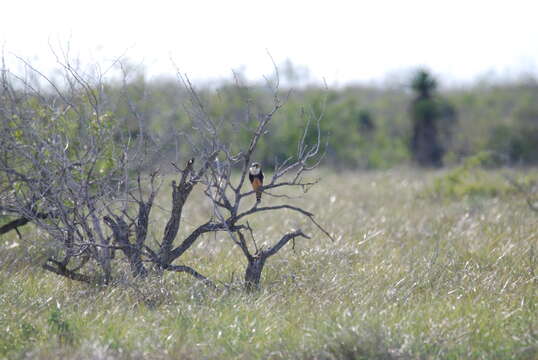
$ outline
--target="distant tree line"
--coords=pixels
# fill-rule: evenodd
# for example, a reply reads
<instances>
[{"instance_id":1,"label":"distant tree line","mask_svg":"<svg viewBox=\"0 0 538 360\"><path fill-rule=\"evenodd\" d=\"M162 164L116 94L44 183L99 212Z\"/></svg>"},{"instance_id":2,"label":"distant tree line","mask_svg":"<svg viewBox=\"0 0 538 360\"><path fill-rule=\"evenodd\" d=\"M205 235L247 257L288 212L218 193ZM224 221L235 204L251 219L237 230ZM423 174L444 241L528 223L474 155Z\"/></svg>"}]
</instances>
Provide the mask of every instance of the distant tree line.
<instances>
[{"instance_id":1,"label":"distant tree line","mask_svg":"<svg viewBox=\"0 0 538 360\"><path fill-rule=\"evenodd\" d=\"M307 118L323 117L320 131L327 140L323 145L324 165L337 168L364 169L388 168L408 163L434 167L456 164L466 157L485 151L492 153L499 165L532 165L538 163L538 101L538 82L532 78L522 79L516 82L499 84L483 82L464 88L443 89L431 72L421 69L412 74L406 83L396 86L364 86L356 85L339 88L300 85L296 88L281 88L279 94L286 102L286 107L277 113L263 140L258 146L254 155L266 168L297 153L297 145L304 133ZM122 83L111 81L103 84L114 110L116 121L121 121L124 134L119 133L115 135L118 140L127 134L135 139L138 133L145 133L144 141L159 148L150 163L161 162L167 164L181 154L187 159L191 154L191 146L180 139L179 133L190 126L192 116L183 105L188 99L188 95L175 79L148 80L142 72L126 68ZM243 121L262 107L271 105L273 96L266 83L250 84L237 79L214 86L197 86L197 92L212 116L221 120L221 128L235 148L242 148L248 141L252 126ZM308 131L306 141L316 136L316 131ZM137 109L138 117L132 116L132 109ZM294 96L287 96L290 90Z\"/></svg>"},{"instance_id":2,"label":"distant tree line","mask_svg":"<svg viewBox=\"0 0 538 360\"><path fill-rule=\"evenodd\" d=\"M531 78L512 83L496 84L481 83L465 88L442 89L438 85L438 81L432 73L422 69L414 73L406 84L394 87L352 86L334 89L313 86L291 89L294 96L286 97L290 89L282 89L281 94L287 101L286 108L277 114L264 140L259 145L255 155L266 167L297 153L297 144L304 132L305 118L324 117L320 130L328 140L324 145L325 165L338 168L353 168L368 169L387 168L407 163L415 163L422 166L438 166L456 164L466 157L485 151L491 152L499 165L532 165L538 163L538 101L538 83ZM128 116L130 107L135 106L143 114L144 126L152 135L146 139L162 148L155 161L167 161L183 146L187 155L188 145L178 141L177 133L188 124L190 116L181 105L184 93L174 80L147 81L141 73L130 76L127 84L108 84L108 92L118 96L116 114L125 114L126 130L135 135L140 126L139 120ZM265 84L237 84L230 82L216 87L197 89L200 95L210 106L211 115L223 120L223 130L238 148L248 140L249 129L244 126L237 128L237 121L256 111L253 104L270 104L272 97ZM315 132L308 132L306 136L315 136ZM130 104L121 99L131 98ZM247 91L250 97L245 100Z\"/></svg>"}]
</instances>

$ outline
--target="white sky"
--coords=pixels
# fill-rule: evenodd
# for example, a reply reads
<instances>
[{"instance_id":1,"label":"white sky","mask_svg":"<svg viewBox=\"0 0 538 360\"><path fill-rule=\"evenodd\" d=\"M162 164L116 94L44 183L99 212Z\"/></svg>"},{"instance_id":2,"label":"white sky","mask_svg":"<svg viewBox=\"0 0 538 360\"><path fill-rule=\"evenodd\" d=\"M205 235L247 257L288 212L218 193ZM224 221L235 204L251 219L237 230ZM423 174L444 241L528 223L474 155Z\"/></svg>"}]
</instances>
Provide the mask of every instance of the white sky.
<instances>
[{"instance_id":1,"label":"white sky","mask_svg":"<svg viewBox=\"0 0 538 360\"><path fill-rule=\"evenodd\" d=\"M8 56L13 53L28 59L47 72L54 62L49 43L56 48L70 44L71 54L79 57L85 62L106 62L124 54L136 64L142 64L150 75L174 74L171 58L185 72L195 79L229 78L232 69L244 68L248 77L255 78L271 73L271 63L265 50L269 50L277 63L290 59L294 64L308 67L313 79L325 78L330 85L359 81L380 81L409 68L424 64L448 82L467 82L490 72L505 76L528 72L538 73L538 1L454 0L450 1L388 0L353 1L257 1L253 0L125 1L4 0L0 5L0 43Z\"/></svg>"}]
</instances>

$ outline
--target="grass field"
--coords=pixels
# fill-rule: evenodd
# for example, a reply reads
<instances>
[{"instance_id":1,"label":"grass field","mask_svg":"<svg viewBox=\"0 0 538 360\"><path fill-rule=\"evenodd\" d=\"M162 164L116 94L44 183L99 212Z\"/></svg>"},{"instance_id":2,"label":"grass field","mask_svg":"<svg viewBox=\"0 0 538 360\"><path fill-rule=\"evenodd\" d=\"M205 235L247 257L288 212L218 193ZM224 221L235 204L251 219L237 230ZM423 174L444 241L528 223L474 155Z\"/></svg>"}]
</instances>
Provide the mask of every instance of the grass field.
<instances>
[{"instance_id":1,"label":"grass field","mask_svg":"<svg viewBox=\"0 0 538 360\"><path fill-rule=\"evenodd\" d=\"M141 282L125 281L106 288L91 287L44 273L38 265L29 265L29 261L43 255L35 230L25 228L22 242L13 233L0 239L0 358L54 359L59 358L92 359L390 359L538 359L538 268L538 214L531 211L520 194L513 192L487 192L487 196L433 196L431 190L436 179L447 172L416 172L408 168L386 172L324 174L322 182L300 199L292 200L317 214L316 218L336 237L332 243L303 218L284 212L250 218L259 244L274 241L290 229L299 227L313 236L310 240L298 239L293 250L291 244L269 260L263 275L261 291L252 295L241 292L241 282L246 263L237 247L224 235L206 237L191 249L181 262L192 266L218 283L230 285L230 290L217 293L199 284L186 274L168 274L162 279L151 279ZM203 201L193 201L185 211L186 231L203 221L209 210ZM153 236L159 237L166 221L164 208L153 219ZM500 170L487 173L492 183L506 186ZM168 203L164 189L159 204L166 208ZM282 199L263 197L266 203L279 203Z\"/></svg>"}]
</instances>

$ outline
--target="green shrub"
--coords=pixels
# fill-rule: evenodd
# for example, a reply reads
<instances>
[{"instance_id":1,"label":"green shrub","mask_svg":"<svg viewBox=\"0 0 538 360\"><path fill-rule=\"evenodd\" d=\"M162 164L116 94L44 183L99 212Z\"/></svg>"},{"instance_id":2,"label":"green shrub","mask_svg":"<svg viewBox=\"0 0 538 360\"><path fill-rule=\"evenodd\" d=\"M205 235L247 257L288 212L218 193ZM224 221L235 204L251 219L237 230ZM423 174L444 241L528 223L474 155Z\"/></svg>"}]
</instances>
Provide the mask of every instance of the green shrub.
<instances>
[{"instance_id":1,"label":"green shrub","mask_svg":"<svg viewBox=\"0 0 538 360\"><path fill-rule=\"evenodd\" d=\"M469 197L498 197L509 193L513 193L516 190L511 186L501 177L485 169L494 162L494 158L491 152L482 152L474 156L467 158L462 165L456 167L433 180L433 185L426 190L435 197L454 199L459 199Z\"/></svg>"}]
</instances>

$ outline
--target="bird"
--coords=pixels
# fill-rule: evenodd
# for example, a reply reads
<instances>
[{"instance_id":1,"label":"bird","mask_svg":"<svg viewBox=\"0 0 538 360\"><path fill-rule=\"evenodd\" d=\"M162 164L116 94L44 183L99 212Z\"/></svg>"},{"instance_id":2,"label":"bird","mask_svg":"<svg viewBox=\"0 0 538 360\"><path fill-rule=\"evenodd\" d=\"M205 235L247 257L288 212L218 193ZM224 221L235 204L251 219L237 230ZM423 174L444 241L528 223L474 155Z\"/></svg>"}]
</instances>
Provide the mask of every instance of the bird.
<instances>
[{"instance_id":1,"label":"bird","mask_svg":"<svg viewBox=\"0 0 538 360\"><path fill-rule=\"evenodd\" d=\"M250 167L249 170L249 179L251 183L253 189L256 193L256 201L259 202L261 201L262 190L261 189L263 186L263 181L264 177L263 172L259 163L257 162L253 162Z\"/></svg>"}]
</instances>

